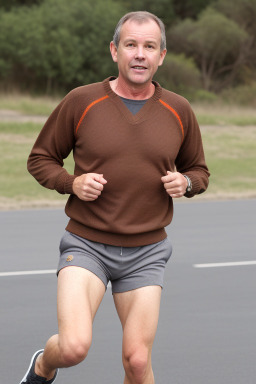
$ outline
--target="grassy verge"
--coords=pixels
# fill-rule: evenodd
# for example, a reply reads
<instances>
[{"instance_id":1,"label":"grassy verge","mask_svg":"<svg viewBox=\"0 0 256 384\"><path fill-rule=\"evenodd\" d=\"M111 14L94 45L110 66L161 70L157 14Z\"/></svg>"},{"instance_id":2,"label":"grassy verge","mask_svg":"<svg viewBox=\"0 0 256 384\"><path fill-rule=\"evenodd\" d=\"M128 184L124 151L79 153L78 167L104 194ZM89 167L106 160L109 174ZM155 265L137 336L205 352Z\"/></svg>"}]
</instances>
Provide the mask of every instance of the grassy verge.
<instances>
[{"instance_id":1,"label":"grassy verge","mask_svg":"<svg viewBox=\"0 0 256 384\"><path fill-rule=\"evenodd\" d=\"M199 105L197 104L193 105L193 109L195 112L200 125L204 125L225 126L239 126L243 127L256 125L256 109L251 107L243 107L223 105L218 104L212 105L203 103Z\"/></svg>"},{"instance_id":2,"label":"grassy verge","mask_svg":"<svg viewBox=\"0 0 256 384\"><path fill-rule=\"evenodd\" d=\"M237 197L241 196L248 197L256 197L256 126L240 127L220 127L212 126L202 128L202 134L205 151L206 161L211 173L210 184L206 195L218 197Z\"/></svg>"},{"instance_id":3,"label":"grassy verge","mask_svg":"<svg viewBox=\"0 0 256 384\"><path fill-rule=\"evenodd\" d=\"M222 103L219 100L212 103L206 102L196 103L192 105L198 119L200 125L214 125L223 126L230 125L241 126L256 125L256 109L252 107L242 107L234 105L229 105ZM62 97L32 97L31 95L9 94L0 94L0 110L12 110L27 115L48 116L58 104Z\"/></svg>"},{"instance_id":4,"label":"grassy verge","mask_svg":"<svg viewBox=\"0 0 256 384\"><path fill-rule=\"evenodd\" d=\"M63 204L67 197L41 187L27 171L27 157L41 128L41 124L29 123L0 123L0 138L1 146L0 169L0 209L6 209L20 207ZM73 164L73 160L71 155L65 162L66 167L72 174Z\"/></svg>"},{"instance_id":5,"label":"grassy verge","mask_svg":"<svg viewBox=\"0 0 256 384\"><path fill-rule=\"evenodd\" d=\"M11 94L8 95L4 94L0 94L0 110L11 110L23 113L23 114L32 115L47 116L50 114L60 101L60 98L46 97L33 97L29 95Z\"/></svg>"},{"instance_id":6,"label":"grassy verge","mask_svg":"<svg viewBox=\"0 0 256 384\"><path fill-rule=\"evenodd\" d=\"M211 174L210 185L208 190L201 198L256 197L256 125L243 126L243 125L231 126L223 125L201 126L206 158ZM55 205L63 205L68 196L63 196L54 191L50 191L40 186L28 173L26 169L27 157L40 130L43 125L36 123L16 123L2 122L0 125L0 140L1 146L0 169L0 209L6 209L10 208ZM73 167L73 163L72 154L65 162L65 166L71 174Z\"/></svg>"}]
</instances>

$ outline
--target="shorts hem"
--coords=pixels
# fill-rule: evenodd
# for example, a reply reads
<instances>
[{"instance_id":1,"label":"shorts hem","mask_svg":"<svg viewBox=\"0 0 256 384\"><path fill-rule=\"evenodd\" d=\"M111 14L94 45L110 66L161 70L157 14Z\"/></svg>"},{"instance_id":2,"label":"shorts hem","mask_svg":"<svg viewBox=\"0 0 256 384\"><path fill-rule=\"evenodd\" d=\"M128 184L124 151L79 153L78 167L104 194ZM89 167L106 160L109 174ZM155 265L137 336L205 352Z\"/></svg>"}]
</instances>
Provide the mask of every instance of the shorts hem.
<instances>
[{"instance_id":1,"label":"shorts hem","mask_svg":"<svg viewBox=\"0 0 256 384\"><path fill-rule=\"evenodd\" d=\"M112 285L112 294L118 293L122 293L134 290L145 287L150 286L160 286L162 290L163 288L163 283L155 282L156 283L148 282L138 282L137 284L135 283L131 285L132 284L127 284L121 283L116 286L116 287Z\"/></svg>"},{"instance_id":2,"label":"shorts hem","mask_svg":"<svg viewBox=\"0 0 256 384\"><path fill-rule=\"evenodd\" d=\"M87 270L92 273L96 276L102 281L105 286L106 291L107 290L108 280L107 280L105 275L100 273L99 274L99 269L94 267L93 265L83 265L70 264L66 265L63 265L59 266L57 272L57 276L62 269L70 267L75 267L82 268L86 270Z\"/></svg>"}]
</instances>

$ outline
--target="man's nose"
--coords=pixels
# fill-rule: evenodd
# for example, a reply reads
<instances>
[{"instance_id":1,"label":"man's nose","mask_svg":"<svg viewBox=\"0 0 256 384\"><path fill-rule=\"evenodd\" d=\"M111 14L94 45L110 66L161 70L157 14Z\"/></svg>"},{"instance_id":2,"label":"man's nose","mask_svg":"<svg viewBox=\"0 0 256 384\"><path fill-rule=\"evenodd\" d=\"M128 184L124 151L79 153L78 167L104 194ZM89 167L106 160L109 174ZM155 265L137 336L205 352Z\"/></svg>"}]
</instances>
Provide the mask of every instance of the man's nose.
<instances>
[{"instance_id":1,"label":"man's nose","mask_svg":"<svg viewBox=\"0 0 256 384\"><path fill-rule=\"evenodd\" d=\"M136 52L135 58L138 60L143 60L145 57L144 48L142 46L138 46Z\"/></svg>"}]
</instances>

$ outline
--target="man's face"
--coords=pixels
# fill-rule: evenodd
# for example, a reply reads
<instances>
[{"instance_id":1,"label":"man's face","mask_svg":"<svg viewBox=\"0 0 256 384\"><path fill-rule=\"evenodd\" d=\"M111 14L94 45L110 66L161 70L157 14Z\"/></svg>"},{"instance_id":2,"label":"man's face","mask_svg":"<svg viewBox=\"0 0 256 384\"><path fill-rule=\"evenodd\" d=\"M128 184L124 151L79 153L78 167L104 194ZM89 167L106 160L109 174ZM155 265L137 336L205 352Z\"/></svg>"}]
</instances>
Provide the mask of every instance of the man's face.
<instances>
[{"instance_id":1,"label":"man's face","mask_svg":"<svg viewBox=\"0 0 256 384\"><path fill-rule=\"evenodd\" d=\"M159 66L162 65L166 52L166 50L160 51L161 35L160 29L156 22L150 19L150 20L140 23L129 20L123 24L121 31L120 41L117 49L112 41L110 47L113 60L118 63L119 77L129 85L134 86L140 86L147 83L151 83L153 77Z\"/></svg>"}]
</instances>

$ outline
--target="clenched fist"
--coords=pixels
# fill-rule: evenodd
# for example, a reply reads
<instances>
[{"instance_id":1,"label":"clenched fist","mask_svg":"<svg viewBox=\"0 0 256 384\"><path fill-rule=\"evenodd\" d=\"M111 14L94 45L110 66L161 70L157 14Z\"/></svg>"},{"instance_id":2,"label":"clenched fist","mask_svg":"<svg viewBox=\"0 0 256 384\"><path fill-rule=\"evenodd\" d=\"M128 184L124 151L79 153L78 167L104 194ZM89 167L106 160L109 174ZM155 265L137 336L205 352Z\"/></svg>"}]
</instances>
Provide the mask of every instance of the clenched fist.
<instances>
[{"instance_id":1,"label":"clenched fist","mask_svg":"<svg viewBox=\"0 0 256 384\"><path fill-rule=\"evenodd\" d=\"M107 181L104 179L103 174L89 173L87 174L83 174L80 176L76 177L73 183L73 190L74 194L78 196L80 200L89 201L93 201L97 199L101 194Z\"/></svg>"},{"instance_id":2,"label":"clenched fist","mask_svg":"<svg viewBox=\"0 0 256 384\"><path fill-rule=\"evenodd\" d=\"M163 183L167 193L173 198L177 198L181 197L185 194L188 183L187 180L181 173L177 172L173 172L167 171L167 175L162 177L161 180Z\"/></svg>"}]
</instances>

